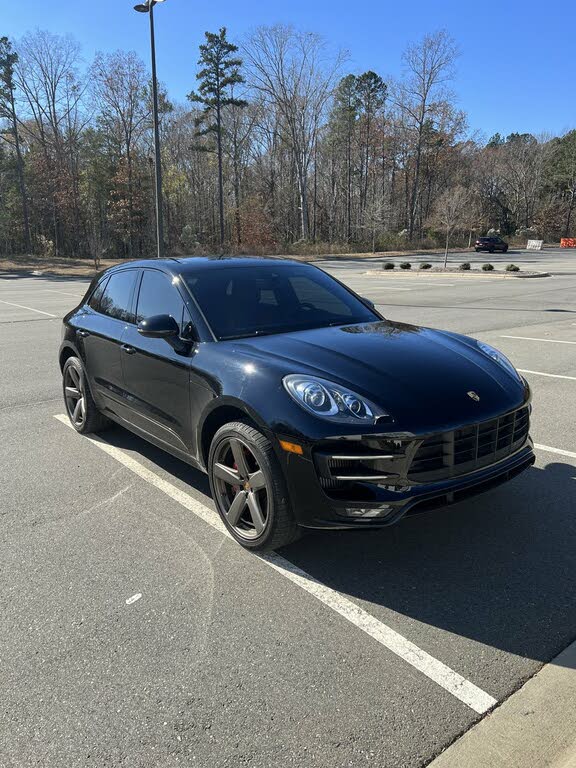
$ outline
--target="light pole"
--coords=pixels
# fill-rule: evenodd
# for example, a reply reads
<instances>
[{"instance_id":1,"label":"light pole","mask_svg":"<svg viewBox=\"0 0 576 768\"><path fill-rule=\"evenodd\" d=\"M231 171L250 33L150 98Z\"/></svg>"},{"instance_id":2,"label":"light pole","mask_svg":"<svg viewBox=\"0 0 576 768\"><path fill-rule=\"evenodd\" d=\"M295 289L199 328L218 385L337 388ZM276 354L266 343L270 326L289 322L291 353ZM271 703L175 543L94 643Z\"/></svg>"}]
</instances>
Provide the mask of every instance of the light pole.
<instances>
[{"instance_id":1,"label":"light pole","mask_svg":"<svg viewBox=\"0 0 576 768\"><path fill-rule=\"evenodd\" d=\"M153 119L155 154L155 174L156 192L155 196L156 208L157 238L157 258L163 258L164 250L163 216L162 193L162 179L160 145L158 114L158 98L156 66L154 22L154 14L153 10L154 6L157 2L164 2L164 0L146 0L146 2L134 6L135 10L140 13L148 13L150 22L150 34L153 104Z\"/></svg>"}]
</instances>

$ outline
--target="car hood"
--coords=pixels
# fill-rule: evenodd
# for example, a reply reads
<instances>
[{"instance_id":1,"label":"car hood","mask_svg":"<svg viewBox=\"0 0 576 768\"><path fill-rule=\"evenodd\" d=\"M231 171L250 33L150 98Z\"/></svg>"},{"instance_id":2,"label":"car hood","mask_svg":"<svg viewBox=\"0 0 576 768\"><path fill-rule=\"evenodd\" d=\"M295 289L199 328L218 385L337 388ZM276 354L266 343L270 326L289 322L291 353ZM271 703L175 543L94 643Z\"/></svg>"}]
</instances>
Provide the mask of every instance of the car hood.
<instances>
[{"instance_id":1,"label":"car hood","mask_svg":"<svg viewBox=\"0 0 576 768\"><path fill-rule=\"evenodd\" d=\"M529 395L525 385L479 349L473 339L447 332L387 321L366 324L317 329L246 339L236 345L237 352L252 359L276 365L283 375L291 373L309 373L343 384L387 410L394 419L393 430L421 433L452 428L457 425L485 420L520 406ZM475 392L480 400L470 397L469 392Z\"/></svg>"}]
</instances>

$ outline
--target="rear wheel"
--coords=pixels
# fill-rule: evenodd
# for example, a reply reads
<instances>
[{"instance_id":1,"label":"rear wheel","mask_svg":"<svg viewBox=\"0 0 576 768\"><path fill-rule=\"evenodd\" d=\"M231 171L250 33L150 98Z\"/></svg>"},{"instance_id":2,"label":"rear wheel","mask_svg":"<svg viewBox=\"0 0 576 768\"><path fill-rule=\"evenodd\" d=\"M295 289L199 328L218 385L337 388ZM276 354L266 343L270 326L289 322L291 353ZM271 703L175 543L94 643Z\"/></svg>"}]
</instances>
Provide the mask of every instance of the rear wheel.
<instances>
[{"instance_id":1,"label":"rear wheel","mask_svg":"<svg viewBox=\"0 0 576 768\"><path fill-rule=\"evenodd\" d=\"M299 529L294 519L283 475L269 440L255 428L243 422L232 422L219 429L212 441L208 464L210 484L216 507L224 523L234 539L247 549L256 550L273 550L298 539Z\"/></svg>"},{"instance_id":2,"label":"rear wheel","mask_svg":"<svg viewBox=\"0 0 576 768\"><path fill-rule=\"evenodd\" d=\"M101 431L110 425L110 421L99 412L93 400L87 383L84 369L80 359L73 356L66 360L63 370L63 393L67 414L74 429L81 434L94 433Z\"/></svg>"},{"instance_id":3,"label":"rear wheel","mask_svg":"<svg viewBox=\"0 0 576 768\"><path fill-rule=\"evenodd\" d=\"M494 248L490 248L489 251L490 254L493 254L494 252Z\"/></svg>"}]
</instances>

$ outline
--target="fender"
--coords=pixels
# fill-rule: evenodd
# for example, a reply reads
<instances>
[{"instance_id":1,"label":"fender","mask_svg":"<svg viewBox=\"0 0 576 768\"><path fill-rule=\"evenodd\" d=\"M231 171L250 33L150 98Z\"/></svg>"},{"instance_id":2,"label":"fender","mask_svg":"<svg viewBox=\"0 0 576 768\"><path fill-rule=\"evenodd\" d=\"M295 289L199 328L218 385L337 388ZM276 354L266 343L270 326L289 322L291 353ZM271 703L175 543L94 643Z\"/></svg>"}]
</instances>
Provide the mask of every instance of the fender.
<instances>
[{"instance_id":1,"label":"fender","mask_svg":"<svg viewBox=\"0 0 576 768\"><path fill-rule=\"evenodd\" d=\"M216 430L230 419L226 414L226 410L233 410L245 414L258 428L262 433L271 438L273 434L269 426L258 411L244 401L234 396L216 396L204 411L198 422L196 433L196 444L198 452L198 460L204 464L207 456L207 451L204 445L204 438L207 429L211 431L213 426L217 424ZM222 412L222 424L219 423L218 412Z\"/></svg>"},{"instance_id":2,"label":"fender","mask_svg":"<svg viewBox=\"0 0 576 768\"><path fill-rule=\"evenodd\" d=\"M74 343L66 339L61 343L59 351L59 360L60 370L63 370L64 363L67 358L68 357L73 355L79 358L84 362L84 358ZM70 351L72 355L68 354Z\"/></svg>"}]
</instances>

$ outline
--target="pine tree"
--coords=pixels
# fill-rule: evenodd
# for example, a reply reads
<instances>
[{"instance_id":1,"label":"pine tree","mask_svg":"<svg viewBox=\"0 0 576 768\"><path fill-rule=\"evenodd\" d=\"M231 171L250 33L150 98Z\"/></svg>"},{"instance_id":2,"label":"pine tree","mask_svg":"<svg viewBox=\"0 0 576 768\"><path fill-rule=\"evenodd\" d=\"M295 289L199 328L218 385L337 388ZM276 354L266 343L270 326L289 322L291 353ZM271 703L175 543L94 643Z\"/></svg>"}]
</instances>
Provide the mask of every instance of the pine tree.
<instances>
[{"instance_id":1,"label":"pine tree","mask_svg":"<svg viewBox=\"0 0 576 768\"><path fill-rule=\"evenodd\" d=\"M233 96L233 87L246 82L240 71L242 60L233 56L239 48L226 39L226 28L222 27L218 33L205 32L206 42L200 46L200 57L198 64L201 68L196 77L199 82L198 93L192 92L187 97L193 102L197 102L203 105L203 111L196 120L197 136L215 135L216 140L216 148L218 159L218 189L219 199L220 245L224 243L223 145L223 109L228 106L245 107L246 102Z\"/></svg>"},{"instance_id":2,"label":"pine tree","mask_svg":"<svg viewBox=\"0 0 576 768\"><path fill-rule=\"evenodd\" d=\"M378 113L383 108L387 93L387 85L379 75L372 71L367 71L356 78L356 92L359 106L359 110L362 120L363 134L362 169L363 181L360 192L360 207L363 212L368 202L368 192L370 157L373 121Z\"/></svg>"},{"instance_id":3,"label":"pine tree","mask_svg":"<svg viewBox=\"0 0 576 768\"><path fill-rule=\"evenodd\" d=\"M0 37L0 118L8 119L16 156L18 178L22 207L24 246L26 252L30 253L32 249L28 209L28 203L24 177L24 164L21 147L15 101L15 89L14 72L19 56L13 51L11 43L7 37Z\"/></svg>"},{"instance_id":4,"label":"pine tree","mask_svg":"<svg viewBox=\"0 0 576 768\"><path fill-rule=\"evenodd\" d=\"M331 132L335 141L339 144L343 142L345 151L346 165L346 179L345 183L346 193L346 223L345 228L346 240L350 242L352 231L352 140L358 116L359 103L357 91L357 77L350 73L341 79L335 91L334 104L330 119Z\"/></svg>"}]
</instances>

